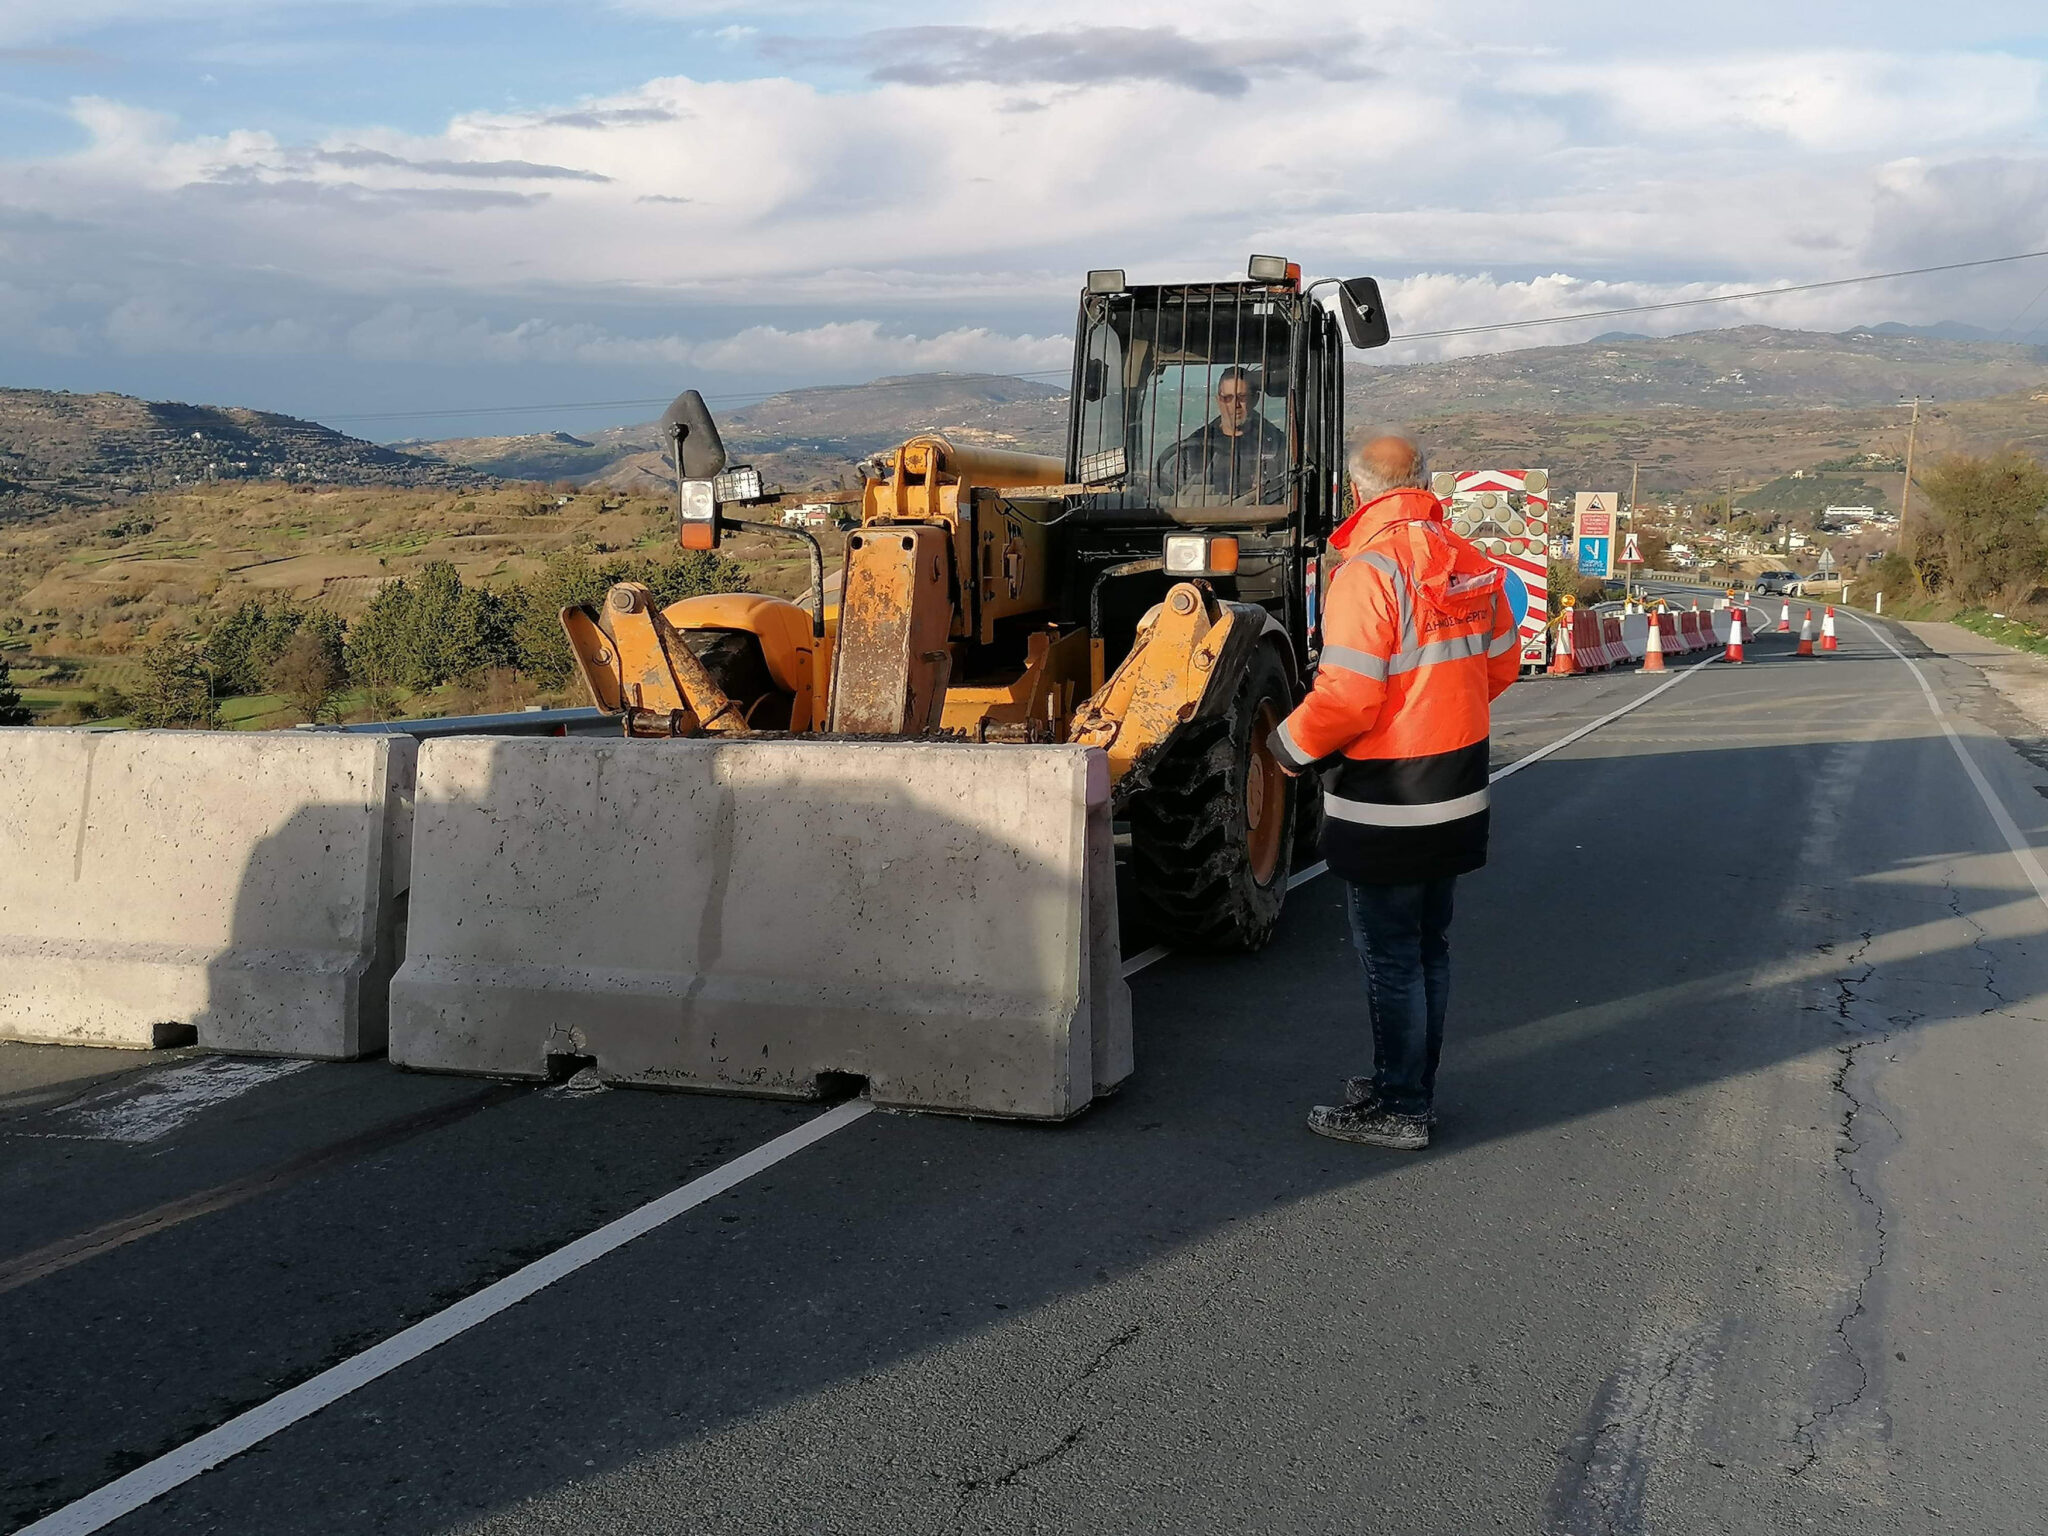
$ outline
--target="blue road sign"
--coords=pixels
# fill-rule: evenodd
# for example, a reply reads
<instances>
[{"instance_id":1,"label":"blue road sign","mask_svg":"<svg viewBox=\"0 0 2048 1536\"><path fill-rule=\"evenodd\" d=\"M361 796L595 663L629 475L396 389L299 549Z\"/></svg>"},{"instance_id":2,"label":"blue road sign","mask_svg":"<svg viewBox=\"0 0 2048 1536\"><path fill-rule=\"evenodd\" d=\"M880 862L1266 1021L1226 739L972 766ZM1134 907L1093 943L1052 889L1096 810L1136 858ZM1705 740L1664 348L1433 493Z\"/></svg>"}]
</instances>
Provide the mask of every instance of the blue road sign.
<instances>
[{"instance_id":1,"label":"blue road sign","mask_svg":"<svg viewBox=\"0 0 2048 1536\"><path fill-rule=\"evenodd\" d=\"M1522 577L1514 570L1501 567L1504 580L1503 590L1508 600L1518 630L1528 613L1530 602L1528 587Z\"/></svg>"},{"instance_id":2,"label":"blue road sign","mask_svg":"<svg viewBox=\"0 0 2048 1536\"><path fill-rule=\"evenodd\" d=\"M1612 574L1610 561L1611 541L1608 537L1582 537L1577 540L1577 565L1582 573L1604 577Z\"/></svg>"}]
</instances>

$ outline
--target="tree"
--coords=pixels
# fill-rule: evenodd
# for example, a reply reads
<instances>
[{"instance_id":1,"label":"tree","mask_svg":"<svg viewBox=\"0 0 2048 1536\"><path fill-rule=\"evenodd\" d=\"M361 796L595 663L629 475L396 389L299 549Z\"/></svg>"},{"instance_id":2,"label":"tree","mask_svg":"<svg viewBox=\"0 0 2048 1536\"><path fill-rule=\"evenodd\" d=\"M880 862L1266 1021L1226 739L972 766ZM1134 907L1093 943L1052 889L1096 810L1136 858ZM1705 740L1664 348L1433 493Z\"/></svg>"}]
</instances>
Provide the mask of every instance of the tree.
<instances>
[{"instance_id":1,"label":"tree","mask_svg":"<svg viewBox=\"0 0 2048 1536\"><path fill-rule=\"evenodd\" d=\"M396 692L410 672L410 624L413 593L403 578L386 583L373 596L365 612L349 628L346 643L347 673L370 693L372 705L387 713L396 703Z\"/></svg>"},{"instance_id":2,"label":"tree","mask_svg":"<svg viewBox=\"0 0 2048 1536\"><path fill-rule=\"evenodd\" d=\"M1966 603L1994 599L2006 610L2026 605L2048 575L2048 465L2015 447L1986 456L1950 455L1936 462L1921 484L1928 506L1911 558L1918 574L1929 590L1943 590Z\"/></svg>"},{"instance_id":3,"label":"tree","mask_svg":"<svg viewBox=\"0 0 2048 1536\"><path fill-rule=\"evenodd\" d=\"M712 552L679 552L675 558L660 562L644 557L614 557L595 567L574 553L564 552L551 557L542 570L513 591L516 666L543 686L559 686L570 678L574 664L560 625L560 612L567 607L600 605L609 587L624 580L647 584L657 605L665 607L688 596L746 590L746 567Z\"/></svg>"},{"instance_id":4,"label":"tree","mask_svg":"<svg viewBox=\"0 0 2048 1536\"><path fill-rule=\"evenodd\" d=\"M236 607L208 636L206 650L213 667L216 691L223 696L260 693L270 686L270 674L295 637L307 626L315 627L328 643L339 646L345 626L339 617L321 610L309 610L286 599L267 604L261 599L248 599Z\"/></svg>"},{"instance_id":5,"label":"tree","mask_svg":"<svg viewBox=\"0 0 2048 1536\"><path fill-rule=\"evenodd\" d=\"M373 692L404 688L420 692L461 677L517 662L516 607L504 597L483 587L465 587L451 562L429 562L414 578L393 581L381 588L362 617L348 630L347 672Z\"/></svg>"},{"instance_id":6,"label":"tree","mask_svg":"<svg viewBox=\"0 0 2048 1536\"><path fill-rule=\"evenodd\" d=\"M330 718L345 678L342 638L337 627L330 630L309 623L300 628L269 668L267 686L286 699L308 724Z\"/></svg>"},{"instance_id":7,"label":"tree","mask_svg":"<svg viewBox=\"0 0 2048 1536\"><path fill-rule=\"evenodd\" d=\"M219 725L202 649L197 642L186 636L170 635L153 642L144 654L142 681L128 701L135 724L144 728L213 728Z\"/></svg>"},{"instance_id":8,"label":"tree","mask_svg":"<svg viewBox=\"0 0 2048 1536\"><path fill-rule=\"evenodd\" d=\"M22 726L32 723L32 712L22 701L18 690L11 679L8 663L4 657L0 657L0 726Z\"/></svg>"}]
</instances>

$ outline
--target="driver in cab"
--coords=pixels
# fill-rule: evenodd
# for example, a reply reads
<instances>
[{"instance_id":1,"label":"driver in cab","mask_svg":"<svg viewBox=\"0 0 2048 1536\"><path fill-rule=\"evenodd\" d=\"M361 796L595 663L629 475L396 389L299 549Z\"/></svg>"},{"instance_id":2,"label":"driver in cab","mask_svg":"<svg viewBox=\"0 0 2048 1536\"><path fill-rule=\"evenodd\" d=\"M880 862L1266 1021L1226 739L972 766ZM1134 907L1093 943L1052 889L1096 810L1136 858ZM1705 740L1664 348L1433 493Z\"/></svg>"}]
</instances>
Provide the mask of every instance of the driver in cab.
<instances>
[{"instance_id":1,"label":"driver in cab","mask_svg":"<svg viewBox=\"0 0 2048 1536\"><path fill-rule=\"evenodd\" d=\"M1285 439L1283 433L1255 409L1258 391L1245 367L1233 365L1223 370L1216 393L1217 417L1168 449L1156 465L1159 489L1180 504L1229 503L1254 506L1284 500Z\"/></svg>"}]
</instances>

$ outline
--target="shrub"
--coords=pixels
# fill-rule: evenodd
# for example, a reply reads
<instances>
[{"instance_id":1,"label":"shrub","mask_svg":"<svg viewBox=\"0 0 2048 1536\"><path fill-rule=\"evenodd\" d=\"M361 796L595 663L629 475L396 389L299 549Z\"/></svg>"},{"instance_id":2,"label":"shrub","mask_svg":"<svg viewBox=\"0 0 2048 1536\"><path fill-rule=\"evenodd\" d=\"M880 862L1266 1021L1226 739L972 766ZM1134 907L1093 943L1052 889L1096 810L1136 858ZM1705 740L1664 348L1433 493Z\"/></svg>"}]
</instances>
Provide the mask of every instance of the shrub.
<instances>
[{"instance_id":1,"label":"shrub","mask_svg":"<svg viewBox=\"0 0 2048 1536\"><path fill-rule=\"evenodd\" d=\"M325 630L310 624L302 626L272 663L266 678L272 690L286 699L308 724L332 717L335 702L345 680L343 643L339 630Z\"/></svg>"},{"instance_id":2,"label":"shrub","mask_svg":"<svg viewBox=\"0 0 2048 1536\"><path fill-rule=\"evenodd\" d=\"M172 634L153 643L143 656L142 679L129 702L135 725L146 728L216 728L218 720L203 650L193 638Z\"/></svg>"},{"instance_id":3,"label":"shrub","mask_svg":"<svg viewBox=\"0 0 2048 1536\"><path fill-rule=\"evenodd\" d=\"M2048 465L2016 447L1986 456L1950 455L1935 462L1922 484L1929 506L1914 542L1912 565L1923 586L1970 604L1992 599L2004 610L2025 606L2048 575Z\"/></svg>"},{"instance_id":4,"label":"shrub","mask_svg":"<svg viewBox=\"0 0 2048 1536\"><path fill-rule=\"evenodd\" d=\"M8 664L4 656L0 656L0 726L19 726L31 723L32 715L30 709L22 701L18 690L11 680Z\"/></svg>"}]
</instances>

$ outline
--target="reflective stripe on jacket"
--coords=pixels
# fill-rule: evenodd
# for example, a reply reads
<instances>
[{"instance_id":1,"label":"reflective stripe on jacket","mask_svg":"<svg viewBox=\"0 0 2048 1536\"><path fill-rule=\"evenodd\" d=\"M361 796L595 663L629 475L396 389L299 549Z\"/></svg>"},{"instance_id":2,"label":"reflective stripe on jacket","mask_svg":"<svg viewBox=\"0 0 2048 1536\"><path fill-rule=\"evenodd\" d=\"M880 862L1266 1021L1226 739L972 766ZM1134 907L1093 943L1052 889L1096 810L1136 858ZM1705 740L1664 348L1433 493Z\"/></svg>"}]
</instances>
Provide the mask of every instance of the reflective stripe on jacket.
<instances>
[{"instance_id":1,"label":"reflective stripe on jacket","mask_svg":"<svg viewBox=\"0 0 2048 1536\"><path fill-rule=\"evenodd\" d=\"M1347 878L1373 883L1409 883L1463 874L1485 863L1490 704L1520 673L1520 639L1500 568L1442 524L1442 507L1429 491L1409 487L1368 502L1332 536L1331 546L1346 558L1330 585L1315 685L1273 737L1273 749L1290 768L1322 768L1326 811L1322 850L1334 871Z\"/></svg>"}]
</instances>

